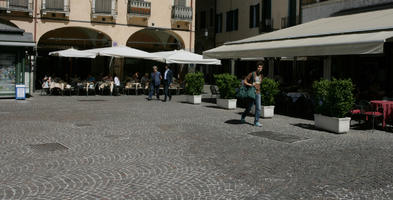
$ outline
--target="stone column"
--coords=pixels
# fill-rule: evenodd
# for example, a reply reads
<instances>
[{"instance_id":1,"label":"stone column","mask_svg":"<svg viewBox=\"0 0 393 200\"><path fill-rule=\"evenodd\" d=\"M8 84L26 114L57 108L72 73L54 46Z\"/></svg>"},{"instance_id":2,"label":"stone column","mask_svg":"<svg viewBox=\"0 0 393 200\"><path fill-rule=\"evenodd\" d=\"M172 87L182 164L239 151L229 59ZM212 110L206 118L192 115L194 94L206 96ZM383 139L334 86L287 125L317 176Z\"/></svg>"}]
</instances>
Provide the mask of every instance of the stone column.
<instances>
[{"instance_id":1,"label":"stone column","mask_svg":"<svg viewBox=\"0 0 393 200\"><path fill-rule=\"evenodd\" d=\"M272 58L270 59L268 59L268 76L269 78L273 78L274 76L274 59Z\"/></svg>"},{"instance_id":2,"label":"stone column","mask_svg":"<svg viewBox=\"0 0 393 200\"><path fill-rule=\"evenodd\" d=\"M328 57L324 57L323 66L323 78L329 80L331 79L331 64L332 60L331 56L326 56Z\"/></svg>"},{"instance_id":3,"label":"stone column","mask_svg":"<svg viewBox=\"0 0 393 200\"><path fill-rule=\"evenodd\" d=\"M235 61L233 58L231 61L231 66L230 73L233 75L235 75Z\"/></svg>"}]
</instances>

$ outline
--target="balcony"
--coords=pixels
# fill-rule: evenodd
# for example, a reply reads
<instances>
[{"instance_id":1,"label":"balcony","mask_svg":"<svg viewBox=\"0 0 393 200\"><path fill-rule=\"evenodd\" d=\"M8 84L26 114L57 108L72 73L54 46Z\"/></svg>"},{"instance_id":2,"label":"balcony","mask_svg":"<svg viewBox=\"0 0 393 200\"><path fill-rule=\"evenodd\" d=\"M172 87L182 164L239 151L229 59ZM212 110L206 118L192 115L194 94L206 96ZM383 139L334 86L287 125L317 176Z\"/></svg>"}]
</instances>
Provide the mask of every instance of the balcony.
<instances>
[{"instance_id":1,"label":"balcony","mask_svg":"<svg viewBox=\"0 0 393 200\"><path fill-rule=\"evenodd\" d=\"M4 10L8 13L15 12L22 12L29 13L30 16L32 16L33 10L33 0L0 0L0 10Z\"/></svg>"},{"instance_id":2,"label":"balcony","mask_svg":"<svg viewBox=\"0 0 393 200\"><path fill-rule=\"evenodd\" d=\"M191 7L175 6L177 5L173 6L172 7L172 18L173 20L182 21L192 21L193 13L192 14L192 9Z\"/></svg>"},{"instance_id":3,"label":"balcony","mask_svg":"<svg viewBox=\"0 0 393 200\"><path fill-rule=\"evenodd\" d=\"M298 24L300 24L300 18L299 16L295 16L297 17L292 20L294 21L290 21L290 17L282 17L281 20L281 29L291 27L289 26L294 26Z\"/></svg>"},{"instance_id":4,"label":"balcony","mask_svg":"<svg viewBox=\"0 0 393 200\"><path fill-rule=\"evenodd\" d=\"M146 18L150 17L151 13L151 2L147 2L134 0L129 0L128 3L128 16L131 17L139 17Z\"/></svg>"},{"instance_id":5,"label":"balcony","mask_svg":"<svg viewBox=\"0 0 393 200\"><path fill-rule=\"evenodd\" d=\"M92 12L92 18L95 19L100 17L104 17L101 19L105 19L105 17L112 17L112 19L116 19L117 15L117 8L116 10L117 4L117 0L93 0L92 3L92 9L91 14ZM101 21L106 21L104 20L103 20Z\"/></svg>"},{"instance_id":6,"label":"balcony","mask_svg":"<svg viewBox=\"0 0 393 200\"><path fill-rule=\"evenodd\" d=\"M70 4L69 0L42 0L41 11L42 15L47 15L45 14L50 13L54 14L57 13L61 13L65 15L65 16L69 16L70 8Z\"/></svg>"},{"instance_id":7,"label":"balcony","mask_svg":"<svg viewBox=\"0 0 393 200\"><path fill-rule=\"evenodd\" d=\"M259 32L261 33L270 32L274 30L273 27L273 19L264 19L266 20L262 20L260 23L259 28Z\"/></svg>"}]
</instances>

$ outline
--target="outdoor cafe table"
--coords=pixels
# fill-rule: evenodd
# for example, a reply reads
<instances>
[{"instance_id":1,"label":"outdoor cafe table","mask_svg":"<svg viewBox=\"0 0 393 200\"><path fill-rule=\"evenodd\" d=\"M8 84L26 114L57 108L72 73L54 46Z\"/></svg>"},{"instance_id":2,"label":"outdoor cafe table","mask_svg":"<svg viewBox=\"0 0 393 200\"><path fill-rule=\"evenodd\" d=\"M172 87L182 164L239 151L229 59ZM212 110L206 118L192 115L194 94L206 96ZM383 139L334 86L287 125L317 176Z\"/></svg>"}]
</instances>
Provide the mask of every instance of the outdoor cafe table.
<instances>
[{"instance_id":1,"label":"outdoor cafe table","mask_svg":"<svg viewBox=\"0 0 393 200\"><path fill-rule=\"evenodd\" d=\"M384 109L383 110L383 127L387 126L386 125L386 121L387 119L391 119L393 114L393 101L379 100L373 100L369 102L376 108L377 111L380 108Z\"/></svg>"}]
</instances>

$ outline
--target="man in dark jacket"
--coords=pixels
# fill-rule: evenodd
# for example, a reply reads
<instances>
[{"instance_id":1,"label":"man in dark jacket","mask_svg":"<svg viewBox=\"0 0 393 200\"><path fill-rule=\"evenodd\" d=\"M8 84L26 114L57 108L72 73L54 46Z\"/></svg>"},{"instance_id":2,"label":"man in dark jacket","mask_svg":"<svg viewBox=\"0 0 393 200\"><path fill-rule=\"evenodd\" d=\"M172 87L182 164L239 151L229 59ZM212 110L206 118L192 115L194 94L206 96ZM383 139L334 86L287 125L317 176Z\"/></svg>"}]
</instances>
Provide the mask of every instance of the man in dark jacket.
<instances>
[{"instance_id":1,"label":"man in dark jacket","mask_svg":"<svg viewBox=\"0 0 393 200\"><path fill-rule=\"evenodd\" d=\"M172 82L173 76L173 72L170 70L168 65L165 66L164 79L163 77L164 83L164 91L165 95L164 102L168 99L166 98L169 97L169 102L171 99L171 95L169 91L169 87Z\"/></svg>"},{"instance_id":2,"label":"man in dark jacket","mask_svg":"<svg viewBox=\"0 0 393 200\"><path fill-rule=\"evenodd\" d=\"M151 74L150 91L148 98L148 100L151 100L154 93L156 93L156 96L158 100L159 98L159 92L160 82L162 78L160 73L157 69L157 66L153 66L153 72Z\"/></svg>"}]
</instances>

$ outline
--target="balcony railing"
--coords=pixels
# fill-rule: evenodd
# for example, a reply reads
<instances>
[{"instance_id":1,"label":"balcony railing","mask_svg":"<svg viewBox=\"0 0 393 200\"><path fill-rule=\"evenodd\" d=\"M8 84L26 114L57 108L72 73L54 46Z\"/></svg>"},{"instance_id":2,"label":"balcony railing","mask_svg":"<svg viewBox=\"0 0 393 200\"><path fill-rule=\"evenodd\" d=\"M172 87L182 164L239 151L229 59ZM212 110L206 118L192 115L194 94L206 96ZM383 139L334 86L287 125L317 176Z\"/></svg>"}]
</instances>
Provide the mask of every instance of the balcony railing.
<instances>
[{"instance_id":1,"label":"balcony railing","mask_svg":"<svg viewBox=\"0 0 393 200\"><path fill-rule=\"evenodd\" d=\"M265 32L269 32L273 31L273 19L264 19L266 20L261 20L259 27L259 32L261 33Z\"/></svg>"},{"instance_id":2,"label":"balcony railing","mask_svg":"<svg viewBox=\"0 0 393 200\"><path fill-rule=\"evenodd\" d=\"M94 19L97 16L111 16L114 18L118 17L117 16L117 8L116 10L117 4L116 6L117 2L116 0L93 0L92 13Z\"/></svg>"},{"instance_id":3,"label":"balcony railing","mask_svg":"<svg viewBox=\"0 0 393 200\"><path fill-rule=\"evenodd\" d=\"M0 10L6 10L7 12L16 11L27 12L31 15L32 15L33 9L33 0L0 0Z\"/></svg>"},{"instance_id":4,"label":"balcony railing","mask_svg":"<svg viewBox=\"0 0 393 200\"><path fill-rule=\"evenodd\" d=\"M70 7L69 5L70 1L68 0L42 0L42 3L41 10L44 15L47 13L45 12L54 12L63 13L67 16L68 16L70 11Z\"/></svg>"},{"instance_id":5,"label":"balcony railing","mask_svg":"<svg viewBox=\"0 0 393 200\"><path fill-rule=\"evenodd\" d=\"M147 2L134 0L129 0L128 3L128 14L131 16L137 16L146 17L150 17L151 13L151 2Z\"/></svg>"},{"instance_id":6,"label":"balcony railing","mask_svg":"<svg viewBox=\"0 0 393 200\"><path fill-rule=\"evenodd\" d=\"M293 20L295 20L291 22L290 19L291 21L290 17L282 17L281 20L281 27L282 29L285 28L292 26L294 26L300 23L300 17L298 16L297 15L295 19L291 19Z\"/></svg>"},{"instance_id":7,"label":"balcony railing","mask_svg":"<svg viewBox=\"0 0 393 200\"><path fill-rule=\"evenodd\" d=\"M172 6L172 19L176 20L187 21L192 21L193 14L192 12L192 8L190 7L176 6Z\"/></svg>"}]
</instances>

